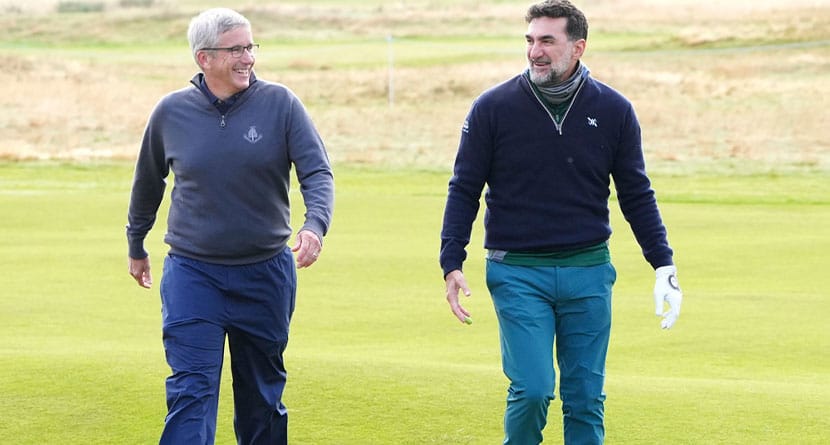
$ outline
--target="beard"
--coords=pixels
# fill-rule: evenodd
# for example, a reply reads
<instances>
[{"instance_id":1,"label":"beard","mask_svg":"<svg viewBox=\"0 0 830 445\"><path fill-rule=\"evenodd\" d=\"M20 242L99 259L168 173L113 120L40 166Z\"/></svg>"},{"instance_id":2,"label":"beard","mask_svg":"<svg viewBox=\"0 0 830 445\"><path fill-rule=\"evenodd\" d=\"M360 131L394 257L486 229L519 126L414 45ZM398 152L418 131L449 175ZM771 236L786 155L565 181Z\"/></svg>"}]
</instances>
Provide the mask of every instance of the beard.
<instances>
[{"instance_id":1,"label":"beard","mask_svg":"<svg viewBox=\"0 0 830 445\"><path fill-rule=\"evenodd\" d=\"M534 60L529 60L530 78L533 83L540 86L554 86L567 80L568 69L570 68L568 60L557 63L551 61L547 72L539 72L534 70Z\"/></svg>"}]
</instances>

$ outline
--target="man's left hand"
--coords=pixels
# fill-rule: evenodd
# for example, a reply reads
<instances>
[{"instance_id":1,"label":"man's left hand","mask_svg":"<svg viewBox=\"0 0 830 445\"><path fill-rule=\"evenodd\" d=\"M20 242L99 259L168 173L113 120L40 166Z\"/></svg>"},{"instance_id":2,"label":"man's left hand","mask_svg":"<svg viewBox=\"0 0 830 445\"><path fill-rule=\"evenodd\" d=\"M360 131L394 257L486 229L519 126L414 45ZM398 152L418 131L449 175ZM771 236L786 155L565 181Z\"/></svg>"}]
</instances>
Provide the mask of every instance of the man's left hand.
<instances>
[{"instance_id":1,"label":"man's left hand","mask_svg":"<svg viewBox=\"0 0 830 445\"><path fill-rule=\"evenodd\" d=\"M656 280L654 288L655 314L662 317L661 326L664 329L670 329L675 323L679 317L682 300L682 292L678 284L676 267L672 265L659 267L656 270ZM669 309L664 312L664 307L667 302Z\"/></svg>"},{"instance_id":2,"label":"man's left hand","mask_svg":"<svg viewBox=\"0 0 830 445\"><path fill-rule=\"evenodd\" d=\"M297 235L294 247L292 247L292 251L296 253L297 268L302 268L310 266L317 260L321 251L321 241L316 234L308 230L301 230Z\"/></svg>"}]
</instances>

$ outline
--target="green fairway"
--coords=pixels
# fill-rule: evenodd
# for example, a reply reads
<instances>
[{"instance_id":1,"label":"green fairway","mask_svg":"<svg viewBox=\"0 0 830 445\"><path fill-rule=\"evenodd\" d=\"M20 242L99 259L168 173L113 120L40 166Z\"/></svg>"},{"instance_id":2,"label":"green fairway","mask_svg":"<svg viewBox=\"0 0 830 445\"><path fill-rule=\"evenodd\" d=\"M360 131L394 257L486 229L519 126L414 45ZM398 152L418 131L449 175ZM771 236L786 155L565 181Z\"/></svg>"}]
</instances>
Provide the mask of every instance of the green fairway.
<instances>
[{"instance_id":1,"label":"green fairway","mask_svg":"<svg viewBox=\"0 0 830 445\"><path fill-rule=\"evenodd\" d=\"M613 202L612 255L620 277L615 291L613 337L608 361L607 440L608 444L825 444L830 423L825 414L830 391L830 338L827 333L830 233L830 177L825 173L732 176L660 174L654 178L685 292L684 310L676 327L664 333L652 311L652 274ZM477 222L466 270L474 295L465 302L475 321L470 327L457 322L446 305L436 254L448 171L336 166L337 200L334 223L318 265L299 272L300 288L287 358L289 385L286 393L292 444L498 444L507 382L500 371L497 327L483 279L481 221ZM0 328L4 341L0 349L0 442L20 444L140 444L156 442L165 414L164 381L167 371L161 344L158 286L164 253L164 213L147 241L156 278L152 291L140 289L127 274L124 228L132 167L129 163L80 164L18 163L0 163ZM217 444L233 443L230 375L224 374ZM552 402L545 442L558 443L562 434L558 402ZM295 207L295 222L303 213L299 201Z\"/></svg>"}]
</instances>

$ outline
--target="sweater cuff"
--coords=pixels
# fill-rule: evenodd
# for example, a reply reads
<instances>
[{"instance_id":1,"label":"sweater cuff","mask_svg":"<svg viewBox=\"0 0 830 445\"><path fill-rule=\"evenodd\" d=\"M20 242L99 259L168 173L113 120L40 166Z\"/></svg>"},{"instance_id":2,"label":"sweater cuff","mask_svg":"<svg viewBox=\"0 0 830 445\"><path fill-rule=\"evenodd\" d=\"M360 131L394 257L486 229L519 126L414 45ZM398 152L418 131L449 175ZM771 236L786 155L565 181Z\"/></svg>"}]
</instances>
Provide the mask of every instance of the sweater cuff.
<instances>
[{"instance_id":1,"label":"sweater cuff","mask_svg":"<svg viewBox=\"0 0 830 445\"><path fill-rule=\"evenodd\" d=\"M461 262L457 264L445 264L447 265L442 264L443 278L446 279L446 277L449 273L453 271L458 270L463 272L462 266Z\"/></svg>"},{"instance_id":2,"label":"sweater cuff","mask_svg":"<svg viewBox=\"0 0 830 445\"><path fill-rule=\"evenodd\" d=\"M318 238L322 247L323 244L324 236L325 232L322 227L318 227L320 226L309 221L307 221L300 229L297 233L304 231L309 231L315 234Z\"/></svg>"},{"instance_id":3,"label":"sweater cuff","mask_svg":"<svg viewBox=\"0 0 830 445\"><path fill-rule=\"evenodd\" d=\"M662 257L649 260L650 265L656 270L661 267L674 265L672 256L665 256L667 257Z\"/></svg>"},{"instance_id":4,"label":"sweater cuff","mask_svg":"<svg viewBox=\"0 0 830 445\"><path fill-rule=\"evenodd\" d=\"M143 259L148 256L148 252L144 248L143 239L136 240L128 240L128 254L130 258L137 259Z\"/></svg>"}]
</instances>

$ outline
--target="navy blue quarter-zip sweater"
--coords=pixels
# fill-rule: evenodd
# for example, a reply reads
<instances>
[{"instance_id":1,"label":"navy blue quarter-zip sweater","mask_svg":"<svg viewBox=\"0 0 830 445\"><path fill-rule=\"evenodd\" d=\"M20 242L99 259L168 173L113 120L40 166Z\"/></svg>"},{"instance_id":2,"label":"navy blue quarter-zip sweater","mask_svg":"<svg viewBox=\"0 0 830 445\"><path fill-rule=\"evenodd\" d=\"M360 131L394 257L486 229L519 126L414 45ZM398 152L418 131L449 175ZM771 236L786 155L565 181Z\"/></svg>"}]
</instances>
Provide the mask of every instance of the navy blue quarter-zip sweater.
<instances>
[{"instance_id":1,"label":"navy blue quarter-zip sweater","mask_svg":"<svg viewBox=\"0 0 830 445\"><path fill-rule=\"evenodd\" d=\"M577 92L561 124L557 125L525 77L521 74L485 92L475 100L464 124L444 214L440 260L444 274L462 267L483 188L487 185L484 248L518 252L553 252L577 249L607 241L611 234L608 203L612 176L621 209L631 227L647 261L654 267L672 264L672 253L644 164L639 123L629 101L607 85L588 77Z\"/></svg>"}]
</instances>

